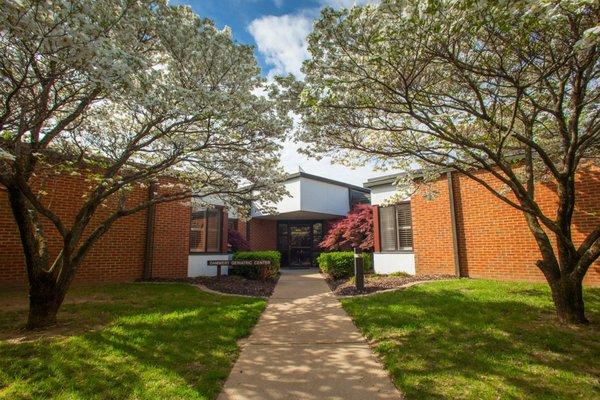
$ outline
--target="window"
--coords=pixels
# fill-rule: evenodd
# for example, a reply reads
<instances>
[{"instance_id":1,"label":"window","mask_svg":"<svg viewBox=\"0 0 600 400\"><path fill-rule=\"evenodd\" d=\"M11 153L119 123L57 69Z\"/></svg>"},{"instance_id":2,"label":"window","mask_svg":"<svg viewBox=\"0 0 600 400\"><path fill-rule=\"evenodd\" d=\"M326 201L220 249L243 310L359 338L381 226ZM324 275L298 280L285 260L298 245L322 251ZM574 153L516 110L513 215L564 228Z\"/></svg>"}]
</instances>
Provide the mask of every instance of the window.
<instances>
[{"instance_id":1,"label":"window","mask_svg":"<svg viewBox=\"0 0 600 400\"><path fill-rule=\"evenodd\" d=\"M237 219L232 218L228 219L228 229L231 230L238 230L238 219Z\"/></svg>"},{"instance_id":2,"label":"window","mask_svg":"<svg viewBox=\"0 0 600 400\"><path fill-rule=\"evenodd\" d=\"M288 239L288 227L287 223L278 223L278 249L282 251L287 251L288 249L289 244Z\"/></svg>"},{"instance_id":3,"label":"window","mask_svg":"<svg viewBox=\"0 0 600 400\"><path fill-rule=\"evenodd\" d=\"M354 208L355 205L360 204L370 204L370 195L367 193L354 189L349 189L350 205L350 209Z\"/></svg>"},{"instance_id":4,"label":"window","mask_svg":"<svg viewBox=\"0 0 600 400\"><path fill-rule=\"evenodd\" d=\"M190 238L190 252L221 252L221 232L222 208L205 208L195 204L192 207Z\"/></svg>"},{"instance_id":5,"label":"window","mask_svg":"<svg viewBox=\"0 0 600 400\"><path fill-rule=\"evenodd\" d=\"M206 250L205 244L206 219L206 210L193 210L192 214L190 236L190 251L199 252L205 252Z\"/></svg>"},{"instance_id":6,"label":"window","mask_svg":"<svg viewBox=\"0 0 600 400\"><path fill-rule=\"evenodd\" d=\"M411 210L410 203L404 203L398 205L380 208L380 234L382 251L412 251L413 247Z\"/></svg>"},{"instance_id":7,"label":"window","mask_svg":"<svg viewBox=\"0 0 600 400\"><path fill-rule=\"evenodd\" d=\"M313 224L313 247L316 251L317 250L319 249L319 245L323 239L323 223L319 222Z\"/></svg>"}]
</instances>

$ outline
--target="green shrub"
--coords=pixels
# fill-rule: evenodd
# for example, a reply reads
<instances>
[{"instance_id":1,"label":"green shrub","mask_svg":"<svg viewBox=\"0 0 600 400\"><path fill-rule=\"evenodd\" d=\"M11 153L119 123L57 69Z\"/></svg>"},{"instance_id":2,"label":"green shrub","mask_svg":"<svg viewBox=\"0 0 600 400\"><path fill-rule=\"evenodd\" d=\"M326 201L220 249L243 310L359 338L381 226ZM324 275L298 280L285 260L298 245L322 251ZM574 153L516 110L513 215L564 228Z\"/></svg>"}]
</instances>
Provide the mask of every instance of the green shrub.
<instances>
[{"instance_id":1,"label":"green shrub","mask_svg":"<svg viewBox=\"0 0 600 400\"><path fill-rule=\"evenodd\" d=\"M386 276L394 277L407 278L405 277L410 277L414 276L406 272L402 272L401 271L397 272L390 273Z\"/></svg>"},{"instance_id":2,"label":"green shrub","mask_svg":"<svg viewBox=\"0 0 600 400\"><path fill-rule=\"evenodd\" d=\"M233 275L238 275L249 279L258 280L275 279L279 274L281 262L281 254L277 251L244 251L242 252L236 252L233 257L233 260L267 260L271 261L271 265L260 265L254 266L250 265L246 266L236 266L230 269L230 273Z\"/></svg>"},{"instance_id":3,"label":"green shrub","mask_svg":"<svg viewBox=\"0 0 600 400\"><path fill-rule=\"evenodd\" d=\"M337 279L350 277L354 275L354 253L349 251L345 252L329 252L321 253L317 259L318 265L321 271ZM365 272L372 270L371 253L362 253L364 268Z\"/></svg>"}]
</instances>

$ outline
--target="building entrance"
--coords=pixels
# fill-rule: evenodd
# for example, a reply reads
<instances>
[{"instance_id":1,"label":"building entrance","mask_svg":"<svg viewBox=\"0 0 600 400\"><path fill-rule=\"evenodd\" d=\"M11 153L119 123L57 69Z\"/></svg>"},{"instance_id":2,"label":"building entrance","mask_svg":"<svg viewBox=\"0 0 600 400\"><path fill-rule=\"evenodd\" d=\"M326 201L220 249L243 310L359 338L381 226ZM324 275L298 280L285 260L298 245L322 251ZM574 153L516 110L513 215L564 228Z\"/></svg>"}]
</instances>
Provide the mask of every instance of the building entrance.
<instances>
[{"instance_id":1,"label":"building entrance","mask_svg":"<svg viewBox=\"0 0 600 400\"><path fill-rule=\"evenodd\" d=\"M282 266L290 268L308 268L316 266L315 260L320 251L318 245L323 239L323 221L278 221L278 250L282 255Z\"/></svg>"}]
</instances>

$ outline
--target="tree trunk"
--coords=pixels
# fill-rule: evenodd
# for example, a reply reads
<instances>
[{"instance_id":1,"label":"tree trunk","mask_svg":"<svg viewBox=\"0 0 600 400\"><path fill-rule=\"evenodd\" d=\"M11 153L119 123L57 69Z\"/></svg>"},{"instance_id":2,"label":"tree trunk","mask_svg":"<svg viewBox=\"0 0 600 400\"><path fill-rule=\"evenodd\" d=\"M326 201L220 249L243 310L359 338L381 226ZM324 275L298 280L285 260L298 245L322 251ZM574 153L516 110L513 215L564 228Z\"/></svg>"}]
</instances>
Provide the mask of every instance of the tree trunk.
<instances>
[{"instance_id":1,"label":"tree trunk","mask_svg":"<svg viewBox=\"0 0 600 400\"><path fill-rule=\"evenodd\" d=\"M42 329L55 324L58 311L64 299L66 293L66 289L61 288L53 282L46 282L42 284L38 283L30 284L29 303L30 304L27 324L26 328L30 330L37 329Z\"/></svg>"},{"instance_id":2,"label":"tree trunk","mask_svg":"<svg viewBox=\"0 0 600 400\"><path fill-rule=\"evenodd\" d=\"M570 324L588 324L589 322L585 316L584 308L582 284L581 280L568 277L562 277L554 281L550 282L550 286L553 300L555 305L558 319L561 323Z\"/></svg>"}]
</instances>

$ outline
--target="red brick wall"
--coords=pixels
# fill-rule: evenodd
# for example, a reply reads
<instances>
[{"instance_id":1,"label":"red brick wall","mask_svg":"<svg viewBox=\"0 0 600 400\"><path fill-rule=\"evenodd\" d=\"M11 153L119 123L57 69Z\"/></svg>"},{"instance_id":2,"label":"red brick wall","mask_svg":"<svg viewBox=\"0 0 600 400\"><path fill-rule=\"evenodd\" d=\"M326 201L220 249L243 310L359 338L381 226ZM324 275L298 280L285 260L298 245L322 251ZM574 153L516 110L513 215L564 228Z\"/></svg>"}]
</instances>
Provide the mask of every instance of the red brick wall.
<instances>
[{"instance_id":1,"label":"red brick wall","mask_svg":"<svg viewBox=\"0 0 600 400\"><path fill-rule=\"evenodd\" d=\"M257 219L252 219L248 222L250 226L249 231L249 241L251 250L277 250L277 221L273 220Z\"/></svg>"},{"instance_id":2,"label":"red brick wall","mask_svg":"<svg viewBox=\"0 0 600 400\"><path fill-rule=\"evenodd\" d=\"M244 239L248 240L249 234L248 236L249 230L249 221L241 220L243 219L238 219L237 224L237 229L240 234Z\"/></svg>"},{"instance_id":3,"label":"red brick wall","mask_svg":"<svg viewBox=\"0 0 600 400\"><path fill-rule=\"evenodd\" d=\"M450 203L447 180L443 178L433 184L437 195L434 201L428 201L421 195L417 194L411 198L411 209L413 228L413 244L415 256L416 274L455 274Z\"/></svg>"},{"instance_id":4,"label":"red brick wall","mask_svg":"<svg viewBox=\"0 0 600 400\"><path fill-rule=\"evenodd\" d=\"M111 228L92 248L86 256L76 275L75 282L112 282L133 281L142 277L146 233L146 212L143 211L117 221ZM189 234L189 209L182 215L181 204L169 203L157 207L156 229L154 237L155 245L153 269L160 275L187 277L187 242ZM19 286L26 285L26 276L23 253L17 227L14 221L5 189L0 187L0 286ZM83 201L82 195L88 190L84 177L62 175L49 177L43 186L48 195L44 195L43 201L64 220L65 224L70 224ZM48 221L44 221L44 228L52 258L57 255L61 244L60 236ZM141 188L132 191L127 200L133 204L147 198L148 190ZM90 230L96 227L100 220L108 215L111 206L99 208L90 225Z\"/></svg>"},{"instance_id":5,"label":"red brick wall","mask_svg":"<svg viewBox=\"0 0 600 400\"><path fill-rule=\"evenodd\" d=\"M168 277L175 278L187 277L188 267L189 243L189 236L191 216L190 200L168 203L156 205L153 234L152 258L152 264L151 268L153 277Z\"/></svg>"},{"instance_id":6,"label":"red brick wall","mask_svg":"<svg viewBox=\"0 0 600 400\"><path fill-rule=\"evenodd\" d=\"M0 184L0 286L13 283L22 285L26 284L25 270L23 264L23 257L18 229L14 221L9 204L8 196L4 187Z\"/></svg>"},{"instance_id":7,"label":"red brick wall","mask_svg":"<svg viewBox=\"0 0 600 400\"><path fill-rule=\"evenodd\" d=\"M481 186L464 175L453 173L453 187L455 200L461 275L477 278L489 278L493 279L543 281L544 277L535 264L540 257L540 253L521 212L502 202ZM439 195L434 201L428 201L417 195L412 198L412 207L416 269L418 274L441 273L454 274L453 253L450 219L450 209L447 182L445 176L436 183ZM576 210L573 222L573 236L576 243L580 243L588 232L600 223L600 170L592 168L584 169L577 180L577 199ZM536 198L544 211L555 210L556 196L551 187L541 184L536 187ZM600 285L600 261L596 261L587 273L584 283L591 285ZM478 175L499 187L489 173L482 171Z\"/></svg>"}]
</instances>

